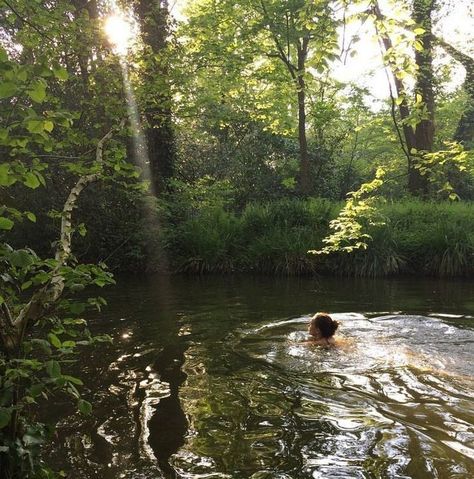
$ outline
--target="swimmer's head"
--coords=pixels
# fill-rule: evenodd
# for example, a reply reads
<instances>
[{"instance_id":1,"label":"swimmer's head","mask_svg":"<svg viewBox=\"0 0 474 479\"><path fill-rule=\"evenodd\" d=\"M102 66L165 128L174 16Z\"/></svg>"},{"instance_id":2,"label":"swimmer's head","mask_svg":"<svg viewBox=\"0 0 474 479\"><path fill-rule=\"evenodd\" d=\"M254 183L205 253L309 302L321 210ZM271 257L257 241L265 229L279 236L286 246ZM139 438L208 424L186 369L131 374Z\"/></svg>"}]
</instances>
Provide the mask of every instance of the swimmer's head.
<instances>
[{"instance_id":1,"label":"swimmer's head","mask_svg":"<svg viewBox=\"0 0 474 479\"><path fill-rule=\"evenodd\" d=\"M335 333L338 328L339 323L331 318L329 314L320 312L315 314L311 319L308 329L308 333L313 336L319 338L331 338Z\"/></svg>"}]
</instances>

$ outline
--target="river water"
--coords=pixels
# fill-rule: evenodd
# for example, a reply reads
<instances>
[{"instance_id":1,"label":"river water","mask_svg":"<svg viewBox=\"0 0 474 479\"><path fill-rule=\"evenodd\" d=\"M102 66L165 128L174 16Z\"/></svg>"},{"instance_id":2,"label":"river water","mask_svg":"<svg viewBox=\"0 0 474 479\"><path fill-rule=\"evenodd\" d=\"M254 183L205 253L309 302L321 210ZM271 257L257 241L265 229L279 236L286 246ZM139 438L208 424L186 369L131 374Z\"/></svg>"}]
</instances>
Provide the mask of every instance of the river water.
<instances>
[{"instance_id":1,"label":"river water","mask_svg":"<svg viewBox=\"0 0 474 479\"><path fill-rule=\"evenodd\" d=\"M263 277L214 277L198 278L153 276L120 278L117 285L104 293L110 304L99 317L91 318L92 332L112 334L115 343L82 353L78 373L85 381L84 396L94 404L93 414L86 418L73 413L65 404L56 406L52 415L64 415L49 460L72 478L108 479L125 478L338 478L440 478L474 478L474 370L474 281L398 280L311 279L278 279ZM325 349L301 341L310 313L328 311L341 322L340 334L346 339L346 347Z\"/></svg>"}]
</instances>

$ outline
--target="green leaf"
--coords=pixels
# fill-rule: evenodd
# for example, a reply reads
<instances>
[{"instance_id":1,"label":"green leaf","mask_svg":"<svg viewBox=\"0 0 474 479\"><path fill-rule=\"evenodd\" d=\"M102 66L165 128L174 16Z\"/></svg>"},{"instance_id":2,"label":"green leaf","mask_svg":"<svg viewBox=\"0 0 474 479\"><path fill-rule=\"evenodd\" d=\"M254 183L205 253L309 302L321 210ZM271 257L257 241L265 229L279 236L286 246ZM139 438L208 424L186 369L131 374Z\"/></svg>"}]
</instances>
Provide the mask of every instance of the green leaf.
<instances>
[{"instance_id":1,"label":"green leaf","mask_svg":"<svg viewBox=\"0 0 474 479\"><path fill-rule=\"evenodd\" d=\"M45 131L50 132L54 129L54 123L52 121L48 120L47 120L43 122L43 127Z\"/></svg>"},{"instance_id":2,"label":"green leaf","mask_svg":"<svg viewBox=\"0 0 474 479\"><path fill-rule=\"evenodd\" d=\"M32 172L27 172L24 177L23 181L25 185L26 186L32 189L35 189L40 186L40 182L36 174Z\"/></svg>"},{"instance_id":3,"label":"green leaf","mask_svg":"<svg viewBox=\"0 0 474 479\"><path fill-rule=\"evenodd\" d=\"M30 266L35 262L35 256L28 251L23 249L24 250L16 250L10 253L9 260L12 265L16 267L23 268Z\"/></svg>"},{"instance_id":4,"label":"green leaf","mask_svg":"<svg viewBox=\"0 0 474 479\"><path fill-rule=\"evenodd\" d=\"M75 283L70 286L70 290L73 292L77 292L81 291L85 289L85 286L83 284Z\"/></svg>"},{"instance_id":5,"label":"green leaf","mask_svg":"<svg viewBox=\"0 0 474 479\"><path fill-rule=\"evenodd\" d=\"M72 313L75 314L81 314L86 309L86 305L83 303L72 303L69 308Z\"/></svg>"},{"instance_id":6,"label":"green leaf","mask_svg":"<svg viewBox=\"0 0 474 479\"><path fill-rule=\"evenodd\" d=\"M0 429L1 429L5 427L10 423L11 415L11 410L7 408L0 407Z\"/></svg>"},{"instance_id":7,"label":"green leaf","mask_svg":"<svg viewBox=\"0 0 474 479\"><path fill-rule=\"evenodd\" d=\"M46 89L45 84L41 81L37 81L29 91L28 89L28 94L33 101L37 103L42 103L46 97Z\"/></svg>"},{"instance_id":8,"label":"green leaf","mask_svg":"<svg viewBox=\"0 0 474 479\"><path fill-rule=\"evenodd\" d=\"M53 72L55 77L60 80L64 80L63 81L67 80L69 76L67 70L61 67L57 68L53 68Z\"/></svg>"},{"instance_id":9,"label":"green leaf","mask_svg":"<svg viewBox=\"0 0 474 479\"><path fill-rule=\"evenodd\" d=\"M17 89L15 83L9 82L4 82L0 83L0 99L5 98L11 97L12 96L16 93Z\"/></svg>"},{"instance_id":10,"label":"green leaf","mask_svg":"<svg viewBox=\"0 0 474 479\"><path fill-rule=\"evenodd\" d=\"M91 403L82 399L81 398L78 402L78 408L81 413L85 415L89 415L92 411L92 407Z\"/></svg>"},{"instance_id":11,"label":"green leaf","mask_svg":"<svg viewBox=\"0 0 474 479\"><path fill-rule=\"evenodd\" d=\"M44 122L43 120L33 119L35 120L31 120L27 121L26 126L27 130L31 133L43 133L44 129Z\"/></svg>"},{"instance_id":12,"label":"green leaf","mask_svg":"<svg viewBox=\"0 0 474 479\"><path fill-rule=\"evenodd\" d=\"M31 222L36 223L36 219L37 219L35 214L31 212L26 212L26 216Z\"/></svg>"},{"instance_id":13,"label":"green leaf","mask_svg":"<svg viewBox=\"0 0 474 479\"><path fill-rule=\"evenodd\" d=\"M46 371L52 379L53 378L59 378L61 375L61 368L59 363L55 360L51 360L46 363Z\"/></svg>"},{"instance_id":14,"label":"green leaf","mask_svg":"<svg viewBox=\"0 0 474 479\"><path fill-rule=\"evenodd\" d=\"M33 384L29 389L29 393L32 397L36 397L41 394L45 386L41 383L36 383L38 384Z\"/></svg>"},{"instance_id":15,"label":"green leaf","mask_svg":"<svg viewBox=\"0 0 474 479\"><path fill-rule=\"evenodd\" d=\"M87 230L85 225L83 224L85 223L82 223L78 225L77 230L80 235L80 236L85 237L87 233Z\"/></svg>"},{"instance_id":16,"label":"green leaf","mask_svg":"<svg viewBox=\"0 0 474 479\"><path fill-rule=\"evenodd\" d=\"M13 183L11 183L12 179L11 175L11 171L10 166L6 163L2 163L4 164L0 164L0 186L9 186Z\"/></svg>"},{"instance_id":17,"label":"green leaf","mask_svg":"<svg viewBox=\"0 0 474 479\"><path fill-rule=\"evenodd\" d=\"M51 344L58 349L62 347L62 343L60 339L53 333L49 333L48 336L48 338Z\"/></svg>"},{"instance_id":18,"label":"green leaf","mask_svg":"<svg viewBox=\"0 0 474 479\"><path fill-rule=\"evenodd\" d=\"M0 217L0 230L11 230L14 225L14 223L13 221L9 219L4 217Z\"/></svg>"},{"instance_id":19,"label":"green leaf","mask_svg":"<svg viewBox=\"0 0 474 479\"><path fill-rule=\"evenodd\" d=\"M74 384L81 386L83 385L83 382L78 378L71 376L65 375L64 378L68 381Z\"/></svg>"}]
</instances>

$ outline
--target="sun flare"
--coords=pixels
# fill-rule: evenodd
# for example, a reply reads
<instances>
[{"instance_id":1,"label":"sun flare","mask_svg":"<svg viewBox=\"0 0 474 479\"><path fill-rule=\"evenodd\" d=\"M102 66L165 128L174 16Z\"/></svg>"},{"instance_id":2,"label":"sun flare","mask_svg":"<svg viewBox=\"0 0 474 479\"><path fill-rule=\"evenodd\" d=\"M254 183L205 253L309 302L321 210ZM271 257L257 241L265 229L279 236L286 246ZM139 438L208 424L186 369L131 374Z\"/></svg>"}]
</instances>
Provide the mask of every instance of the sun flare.
<instances>
[{"instance_id":1,"label":"sun flare","mask_svg":"<svg viewBox=\"0 0 474 479\"><path fill-rule=\"evenodd\" d=\"M121 55L126 54L130 45L132 39L134 35L132 23L124 16L119 14L113 14L106 18L104 29L116 52Z\"/></svg>"}]
</instances>

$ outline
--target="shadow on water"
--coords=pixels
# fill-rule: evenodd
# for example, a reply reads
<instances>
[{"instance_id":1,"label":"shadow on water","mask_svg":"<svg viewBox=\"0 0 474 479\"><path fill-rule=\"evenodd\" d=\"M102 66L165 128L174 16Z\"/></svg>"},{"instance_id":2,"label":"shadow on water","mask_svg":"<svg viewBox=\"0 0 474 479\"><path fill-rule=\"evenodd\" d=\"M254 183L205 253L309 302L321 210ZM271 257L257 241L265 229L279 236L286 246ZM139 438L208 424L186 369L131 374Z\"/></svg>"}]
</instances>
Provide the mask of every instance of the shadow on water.
<instances>
[{"instance_id":1,"label":"shadow on water","mask_svg":"<svg viewBox=\"0 0 474 479\"><path fill-rule=\"evenodd\" d=\"M187 346L182 342L165 347L154 361L153 368L159 376L160 380L169 384L169 396L163 398L159 401L153 414L148 422L149 436L148 440L160 467L166 478L175 478L180 477L169 463L170 458L184 445L188 422L179 398L179 388L186 380L187 376L181 369L185 359L184 354Z\"/></svg>"}]
</instances>

